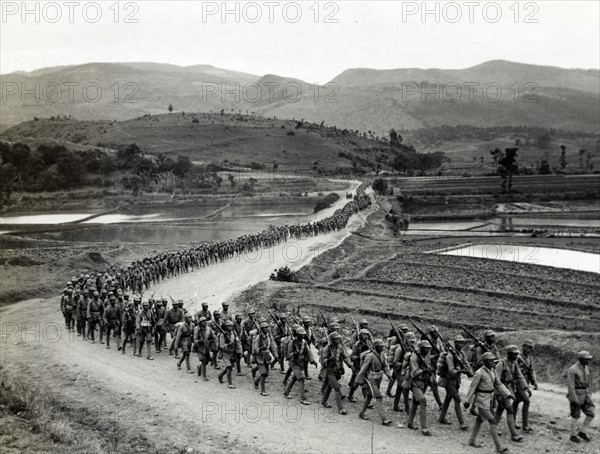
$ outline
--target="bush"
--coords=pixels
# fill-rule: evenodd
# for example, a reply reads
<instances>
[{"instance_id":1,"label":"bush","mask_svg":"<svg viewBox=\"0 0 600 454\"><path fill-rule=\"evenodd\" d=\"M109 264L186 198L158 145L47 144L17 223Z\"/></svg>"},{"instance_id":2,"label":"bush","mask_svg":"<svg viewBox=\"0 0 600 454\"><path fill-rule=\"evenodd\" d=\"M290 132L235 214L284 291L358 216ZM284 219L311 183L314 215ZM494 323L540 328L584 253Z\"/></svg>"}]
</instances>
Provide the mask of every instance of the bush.
<instances>
[{"instance_id":1,"label":"bush","mask_svg":"<svg viewBox=\"0 0 600 454\"><path fill-rule=\"evenodd\" d=\"M388 184L386 180L381 178L375 179L372 185L373 190L377 192L379 194L383 195L388 193Z\"/></svg>"},{"instance_id":2,"label":"bush","mask_svg":"<svg viewBox=\"0 0 600 454\"><path fill-rule=\"evenodd\" d=\"M340 196L336 193L331 193L326 196L318 200L316 204L314 209L314 213L316 213L324 209L328 208L340 198Z\"/></svg>"},{"instance_id":3,"label":"bush","mask_svg":"<svg viewBox=\"0 0 600 454\"><path fill-rule=\"evenodd\" d=\"M296 272L291 271L287 265L283 267L275 270L270 276L270 280L288 282L299 282Z\"/></svg>"}]
</instances>

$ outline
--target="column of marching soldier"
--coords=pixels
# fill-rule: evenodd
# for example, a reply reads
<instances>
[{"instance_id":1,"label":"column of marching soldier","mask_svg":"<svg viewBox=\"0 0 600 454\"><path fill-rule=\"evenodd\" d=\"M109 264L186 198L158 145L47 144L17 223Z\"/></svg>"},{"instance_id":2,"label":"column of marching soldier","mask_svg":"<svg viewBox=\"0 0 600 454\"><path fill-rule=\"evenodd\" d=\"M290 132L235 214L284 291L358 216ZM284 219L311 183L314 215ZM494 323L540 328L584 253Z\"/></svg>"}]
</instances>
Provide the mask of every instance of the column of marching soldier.
<instances>
[{"instance_id":1,"label":"column of marching soldier","mask_svg":"<svg viewBox=\"0 0 600 454\"><path fill-rule=\"evenodd\" d=\"M463 328L474 343L470 345L461 334L448 341L435 325L423 330L411 321L421 340L404 324L392 328L386 340L374 339L367 320L355 321L353 331L343 330L338 319L326 320L318 327L313 327L310 317L270 313L271 323L251 309L244 320L241 314L231 314L228 303L222 303L222 310L210 311L207 302L193 315L185 309L181 300L175 301L168 310L166 298L142 300L140 295L111 295L103 302L95 290L87 303L89 316L98 311L102 316L104 330L99 326L99 341L110 348L111 337L117 339L118 350L125 354L128 342L132 345L133 355L141 357L145 345L147 359L152 360L151 343L158 354L166 348L177 360L178 370L185 363L187 372L208 381L207 370L210 365L218 371L218 381L223 383L226 376L229 388L233 388L233 370L243 377L242 360L251 371L255 388L266 397L266 378L277 363L284 378L284 396L290 400L292 388L297 384L301 404L308 405L304 380L311 380L308 368L310 364L317 366L312 347L317 350L320 363L321 405L330 408L329 399L332 392L340 415L347 414L343 401L356 402L355 393L360 386L364 398L358 417L368 420L367 410L375 407L383 425L391 424L382 403L381 387L383 375L388 377L386 395L393 398L393 411L408 413L406 427L416 430L415 417L419 414L421 433L426 436L431 435L427 422L425 393L430 388L440 410L438 423L448 425L447 413L452 402L461 431L469 428L462 413L460 391L462 375L467 375L471 380L464 405L476 418L469 440L471 446L483 446L476 439L482 423L487 421L497 452L508 452L500 441L497 426L506 410L508 428L512 442L523 441L519 429L524 433L534 432L529 423L529 399L538 386L532 356L533 342L526 340L520 350L513 344L505 348L506 356L501 359L496 343L496 333L487 329L480 340ZM572 421L571 442L590 441L588 432L593 416L588 365L592 356L583 350L567 375ZM78 335L95 343L96 324L93 317L88 317L88 325L77 331ZM342 394L341 381L345 364L351 371L347 396ZM200 360L195 373L191 368L190 356L195 352ZM516 424L518 405L522 405L522 427ZM581 412L586 415L582 428L577 428ZM66 317L67 328L74 330L73 320ZM441 399L438 387L445 388L445 399ZM69 302L65 294L62 305Z\"/></svg>"}]
</instances>

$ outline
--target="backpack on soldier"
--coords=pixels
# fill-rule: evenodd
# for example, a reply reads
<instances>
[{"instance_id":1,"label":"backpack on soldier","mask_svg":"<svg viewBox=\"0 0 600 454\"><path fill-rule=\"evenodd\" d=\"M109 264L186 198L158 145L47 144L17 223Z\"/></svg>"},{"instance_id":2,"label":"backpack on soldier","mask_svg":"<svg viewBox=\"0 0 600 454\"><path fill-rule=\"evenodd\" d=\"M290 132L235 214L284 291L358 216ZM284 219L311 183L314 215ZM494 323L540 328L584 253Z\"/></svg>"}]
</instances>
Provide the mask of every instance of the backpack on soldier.
<instances>
[{"instance_id":1,"label":"backpack on soldier","mask_svg":"<svg viewBox=\"0 0 600 454\"><path fill-rule=\"evenodd\" d=\"M440 355L437 362L436 370L436 374L441 377L443 378L447 378L449 372L447 362L447 357L448 353L447 351L443 351Z\"/></svg>"}]
</instances>

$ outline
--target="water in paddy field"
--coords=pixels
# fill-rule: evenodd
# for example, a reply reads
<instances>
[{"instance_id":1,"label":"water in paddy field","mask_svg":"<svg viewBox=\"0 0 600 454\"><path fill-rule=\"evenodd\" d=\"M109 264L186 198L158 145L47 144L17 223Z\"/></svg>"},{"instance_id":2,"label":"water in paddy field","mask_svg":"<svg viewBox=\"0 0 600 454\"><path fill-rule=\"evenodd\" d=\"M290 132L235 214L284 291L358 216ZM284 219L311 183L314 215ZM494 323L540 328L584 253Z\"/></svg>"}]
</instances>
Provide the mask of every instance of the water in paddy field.
<instances>
[{"instance_id":1,"label":"water in paddy field","mask_svg":"<svg viewBox=\"0 0 600 454\"><path fill-rule=\"evenodd\" d=\"M222 241L265 230L271 225L277 226L307 222L314 209L314 202L292 203L282 201L274 204L241 205L228 207L224 204L220 206L165 207L139 208L123 210L93 218L57 231L42 233L27 233L28 237L78 242L98 242L163 243L186 243ZM38 224L57 224L84 219L93 213L71 214L65 215L25 215L17 217L11 216L4 218L4 225L21 225L34 226Z\"/></svg>"},{"instance_id":2,"label":"water in paddy field","mask_svg":"<svg viewBox=\"0 0 600 454\"><path fill-rule=\"evenodd\" d=\"M484 258L495 260L501 260L570 269L589 272L600 273L600 254L563 249L532 246L516 245L482 244L475 244L456 249L440 252L441 254L465 257Z\"/></svg>"}]
</instances>

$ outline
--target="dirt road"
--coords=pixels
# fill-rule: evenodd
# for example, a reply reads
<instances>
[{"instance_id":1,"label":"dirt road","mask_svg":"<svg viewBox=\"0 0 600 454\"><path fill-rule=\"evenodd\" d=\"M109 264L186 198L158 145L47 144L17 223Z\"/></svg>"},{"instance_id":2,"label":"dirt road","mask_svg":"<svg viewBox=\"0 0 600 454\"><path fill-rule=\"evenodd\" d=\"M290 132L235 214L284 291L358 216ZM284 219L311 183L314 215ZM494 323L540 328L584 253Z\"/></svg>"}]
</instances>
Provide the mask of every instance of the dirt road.
<instances>
[{"instance_id":1,"label":"dirt road","mask_svg":"<svg viewBox=\"0 0 600 454\"><path fill-rule=\"evenodd\" d=\"M116 429L133 430L145 441L166 452L242 452L295 453L299 452L330 453L425 453L492 452L490 437L482 438L488 448L482 450L466 447L467 434L458 430L458 426L441 427L434 423L437 413L435 404L429 405L433 436L428 439L409 429L379 426L375 413L371 412L374 423L360 420L357 416L360 404L348 404L349 414L343 417L318 405L320 383L311 367L313 379L308 385L310 406L299 405L297 392L292 392L293 400L286 400L282 394L281 376L278 370L273 371L267 385L270 396L263 397L252 387L248 368L246 377L233 377L238 388L231 390L217 382L215 369L209 368L210 382L199 382L196 376L176 369L175 360L164 353L156 355L154 361L122 354L114 347L109 351L101 343L92 344L64 331L57 298L25 301L2 309L1 359L3 367L41 389L40 397L62 402L71 407L93 412L98 418L113 421ZM153 289L156 293L186 300L195 295L194 303L188 302L187 309L193 309L203 301L208 301L212 309L236 293L266 278L273 269L286 264L298 269L317 254L341 241L363 223L368 213L353 216L345 231L288 243L245 259L216 265L166 281ZM594 444L573 445L568 440L565 390L543 387L534 396L532 421L537 433L527 436L523 444L510 443L512 452L598 452L598 432L594 432ZM390 413L396 423L405 423L405 414ZM391 401L386 397L383 404L389 409Z\"/></svg>"}]
</instances>

